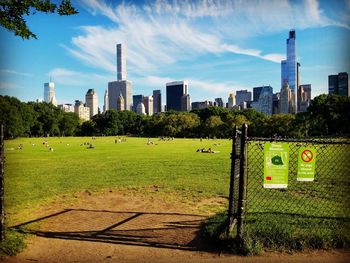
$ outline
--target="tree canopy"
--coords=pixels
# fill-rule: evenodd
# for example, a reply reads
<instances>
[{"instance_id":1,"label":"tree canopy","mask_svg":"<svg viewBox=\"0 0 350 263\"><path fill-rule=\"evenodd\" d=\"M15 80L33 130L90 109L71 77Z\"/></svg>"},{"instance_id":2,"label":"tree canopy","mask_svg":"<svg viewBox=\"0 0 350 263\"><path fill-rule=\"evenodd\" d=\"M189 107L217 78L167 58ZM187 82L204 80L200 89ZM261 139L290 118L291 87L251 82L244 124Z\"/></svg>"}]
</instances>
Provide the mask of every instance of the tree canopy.
<instances>
[{"instance_id":1,"label":"tree canopy","mask_svg":"<svg viewBox=\"0 0 350 263\"><path fill-rule=\"evenodd\" d=\"M0 122L5 123L5 138L12 138L23 136L83 136L102 135L106 136L125 135L148 136L191 137L231 138L234 126L240 127L243 123L248 123L248 135L252 137L292 137L297 138L308 136L350 136L350 130L350 105L350 97L331 95L320 95L313 100L307 112L295 114L277 114L270 116L260 113L252 109L238 111L217 107L211 107L201 110L195 110L191 112L181 112L171 111L150 116L139 115L131 111L122 111L110 110L93 116L91 120L84 122L74 113L67 113L49 103L41 102L34 102L24 103L13 97L5 96L0 96Z\"/></svg>"},{"instance_id":2,"label":"tree canopy","mask_svg":"<svg viewBox=\"0 0 350 263\"><path fill-rule=\"evenodd\" d=\"M57 13L62 16L69 15L77 14L78 12L71 4L70 0L61 0L61 3L58 5L53 3L49 0L0 0L0 25L12 32L17 36L24 38L22 39L38 38L28 27L24 16L34 15L38 12L51 13Z\"/></svg>"}]
</instances>

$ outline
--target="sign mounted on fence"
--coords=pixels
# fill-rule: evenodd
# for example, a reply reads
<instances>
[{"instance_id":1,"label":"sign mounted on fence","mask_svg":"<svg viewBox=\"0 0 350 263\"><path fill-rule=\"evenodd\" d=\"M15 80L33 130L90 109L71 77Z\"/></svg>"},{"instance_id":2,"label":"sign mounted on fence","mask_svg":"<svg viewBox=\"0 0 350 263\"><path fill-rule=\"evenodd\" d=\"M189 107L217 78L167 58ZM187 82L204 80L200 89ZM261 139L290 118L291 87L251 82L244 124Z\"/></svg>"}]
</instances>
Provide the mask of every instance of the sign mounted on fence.
<instances>
[{"instance_id":1,"label":"sign mounted on fence","mask_svg":"<svg viewBox=\"0 0 350 263\"><path fill-rule=\"evenodd\" d=\"M288 143L265 143L264 148L264 185L263 183L264 188L287 188L288 182L288 177L289 155L289 147Z\"/></svg>"},{"instance_id":2,"label":"sign mounted on fence","mask_svg":"<svg viewBox=\"0 0 350 263\"><path fill-rule=\"evenodd\" d=\"M298 154L298 164L297 177L297 181L314 181L315 173L316 152L316 149L312 147L300 147Z\"/></svg>"}]
</instances>

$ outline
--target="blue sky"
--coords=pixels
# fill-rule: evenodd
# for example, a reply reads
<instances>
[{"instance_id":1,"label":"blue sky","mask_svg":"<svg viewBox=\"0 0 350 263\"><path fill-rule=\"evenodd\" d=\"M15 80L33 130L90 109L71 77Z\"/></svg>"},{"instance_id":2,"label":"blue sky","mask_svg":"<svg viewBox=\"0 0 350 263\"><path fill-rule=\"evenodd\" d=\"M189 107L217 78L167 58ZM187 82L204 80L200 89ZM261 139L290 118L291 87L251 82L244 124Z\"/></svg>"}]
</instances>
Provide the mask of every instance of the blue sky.
<instances>
[{"instance_id":1,"label":"blue sky","mask_svg":"<svg viewBox=\"0 0 350 263\"><path fill-rule=\"evenodd\" d=\"M124 1L80 0L72 2L80 13L74 16L62 17L55 15L38 14L26 18L29 27L37 35L38 39L24 40L1 28L0 81L0 94L15 96L24 101L43 99L43 85L51 76L54 82L58 103L72 103L77 99L84 100L86 91L92 87L97 91L99 98L99 106L103 107L103 95L109 81L116 81L116 67L115 44L120 43L126 44L127 62L127 77L133 84L133 94L151 95L153 89L161 89L165 103L165 83L174 80L186 80L189 84L189 91L192 101L213 100L217 97L222 97L226 102L229 93L242 89L251 89L256 86L271 85L275 93L280 90L280 60L285 58L286 50L286 39L291 28L296 30L298 60L301 64L301 84L312 84L312 97L327 92L328 84L328 75L345 71L350 73L350 0L324 1L311 0L299 1L276 0L266 1L215 0L191 1Z\"/></svg>"}]
</instances>

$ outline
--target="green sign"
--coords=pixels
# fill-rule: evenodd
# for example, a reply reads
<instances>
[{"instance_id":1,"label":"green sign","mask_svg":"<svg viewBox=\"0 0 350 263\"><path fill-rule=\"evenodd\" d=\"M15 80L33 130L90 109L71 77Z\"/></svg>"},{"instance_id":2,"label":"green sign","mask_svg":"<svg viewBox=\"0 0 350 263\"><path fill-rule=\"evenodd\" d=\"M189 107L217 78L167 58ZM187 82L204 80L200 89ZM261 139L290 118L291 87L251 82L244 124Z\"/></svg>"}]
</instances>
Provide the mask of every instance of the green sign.
<instances>
[{"instance_id":1,"label":"green sign","mask_svg":"<svg viewBox=\"0 0 350 263\"><path fill-rule=\"evenodd\" d=\"M264 188L287 188L288 182L288 177L289 155L289 147L287 143L265 143L264 150L264 185L263 183Z\"/></svg>"},{"instance_id":2,"label":"green sign","mask_svg":"<svg viewBox=\"0 0 350 263\"><path fill-rule=\"evenodd\" d=\"M312 147L302 147L299 149L298 156L298 164L297 177L297 181L314 181L315 173L316 152L316 149Z\"/></svg>"}]
</instances>

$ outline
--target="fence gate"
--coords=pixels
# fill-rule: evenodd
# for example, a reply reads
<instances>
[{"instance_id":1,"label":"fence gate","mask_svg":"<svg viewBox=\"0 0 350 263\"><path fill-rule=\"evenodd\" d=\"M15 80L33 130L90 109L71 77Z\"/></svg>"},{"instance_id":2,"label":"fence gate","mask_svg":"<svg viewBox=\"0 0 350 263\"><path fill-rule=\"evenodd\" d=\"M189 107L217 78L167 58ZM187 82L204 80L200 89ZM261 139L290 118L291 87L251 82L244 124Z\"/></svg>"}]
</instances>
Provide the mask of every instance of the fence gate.
<instances>
[{"instance_id":1,"label":"fence gate","mask_svg":"<svg viewBox=\"0 0 350 263\"><path fill-rule=\"evenodd\" d=\"M255 138L247 137L247 126L243 125L241 133L235 128L233 139L229 204L229 224L228 228L231 234L236 234L241 246L247 238L257 239L268 247L283 245L278 243L288 242L290 248L298 249L304 246L318 248L327 247L344 247L346 242L349 247L350 234L350 141L329 139L323 140L303 140L268 138ZM268 166L272 161L278 166L287 165L285 182L273 184L274 176ZM284 149L286 156L280 159L272 154L271 145L276 148ZM306 178L302 176L304 170L311 172L313 176ZM302 163L310 163L313 162L313 169L305 168Z\"/></svg>"}]
</instances>

